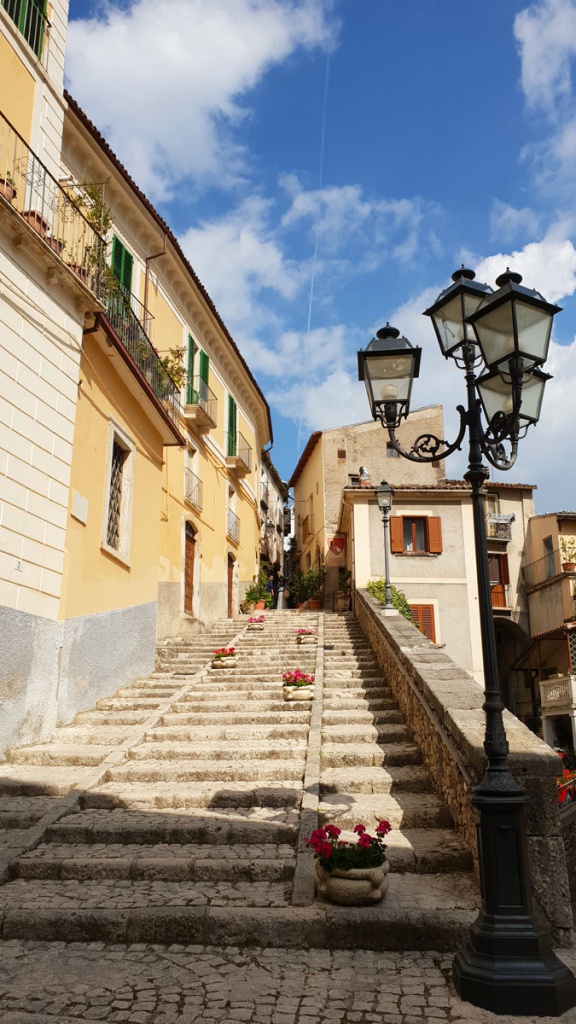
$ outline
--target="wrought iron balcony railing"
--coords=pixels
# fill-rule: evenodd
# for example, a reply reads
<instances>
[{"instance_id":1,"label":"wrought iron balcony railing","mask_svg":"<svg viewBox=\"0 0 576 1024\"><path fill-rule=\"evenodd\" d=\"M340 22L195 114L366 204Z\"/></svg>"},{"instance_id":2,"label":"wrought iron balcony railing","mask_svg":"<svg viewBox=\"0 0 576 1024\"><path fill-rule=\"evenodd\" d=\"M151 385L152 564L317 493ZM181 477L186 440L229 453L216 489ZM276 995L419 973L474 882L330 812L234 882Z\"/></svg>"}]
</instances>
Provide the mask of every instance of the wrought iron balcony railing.
<instances>
[{"instance_id":1,"label":"wrought iron balcony railing","mask_svg":"<svg viewBox=\"0 0 576 1024\"><path fill-rule=\"evenodd\" d=\"M186 391L186 398L185 415L201 433L206 433L217 424L217 398L203 378L195 375L187 384Z\"/></svg>"},{"instance_id":2,"label":"wrought iron balcony railing","mask_svg":"<svg viewBox=\"0 0 576 1024\"><path fill-rule=\"evenodd\" d=\"M227 509L227 535L237 543L239 543L240 527L240 523L239 518L232 509Z\"/></svg>"},{"instance_id":3,"label":"wrought iron balcony railing","mask_svg":"<svg viewBox=\"0 0 576 1024\"><path fill-rule=\"evenodd\" d=\"M559 575L562 573L560 551L557 549L548 553L543 557L523 567L522 572L525 585L527 589L531 589Z\"/></svg>"},{"instance_id":4,"label":"wrought iron balcony railing","mask_svg":"<svg viewBox=\"0 0 576 1024\"><path fill-rule=\"evenodd\" d=\"M0 113L0 194L50 248L58 259L67 265L98 298L102 299L104 294L104 270L106 251L105 242L88 221L81 209L79 200L63 188L7 119Z\"/></svg>"},{"instance_id":5,"label":"wrought iron balcony railing","mask_svg":"<svg viewBox=\"0 0 576 1024\"><path fill-rule=\"evenodd\" d=\"M202 483L196 474L188 467L185 476L185 496L187 500L193 504L200 510L202 509L203 493Z\"/></svg>"},{"instance_id":6,"label":"wrought iron balcony railing","mask_svg":"<svg viewBox=\"0 0 576 1024\"><path fill-rule=\"evenodd\" d=\"M252 466L252 449L244 436L239 432L227 434L227 456L229 460L234 460L241 463L243 467L237 466L237 468L244 468L244 472L251 472Z\"/></svg>"},{"instance_id":7,"label":"wrought iron balcony railing","mask_svg":"<svg viewBox=\"0 0 576 1024\"><path fill-rule=\"evenodd\" d=\"M42 59L45 39L50 25L45 10L46 4L45 0L1 0L1 5L28 43L38 58Z\"/></svg>"},{"instance_id":8,"label":"wrought iron balcony railing","mask_svg":"<svg viewBox=\"0 0 576 1024\"><path fill-rule=\"evenodd\" d=\"M119 285L109 293L106 300L106 317L123 345L174 422L178 423L179 413L179 389L163 365L160 357L148 337L133 307L138 301L136 297L125 291Z\"/></svg>"}]
</instances>

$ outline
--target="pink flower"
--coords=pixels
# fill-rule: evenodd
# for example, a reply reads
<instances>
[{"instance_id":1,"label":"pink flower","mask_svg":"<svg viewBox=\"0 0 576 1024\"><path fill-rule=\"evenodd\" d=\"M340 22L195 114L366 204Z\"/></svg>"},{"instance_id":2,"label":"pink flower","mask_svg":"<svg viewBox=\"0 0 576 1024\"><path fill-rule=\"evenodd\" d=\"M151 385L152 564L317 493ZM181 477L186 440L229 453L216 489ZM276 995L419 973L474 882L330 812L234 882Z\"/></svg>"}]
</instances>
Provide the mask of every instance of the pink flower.
<instances>
[{"instance_id":1,"label":"pink flower","mask_svg":"<svg viewBox=\"0 0 576 1024\"><path fill-rule=\"evenodd\" d=\"M360 835L358 842L358 845L363 848L369 848L371 845L373 840L366 832Z\"/></svg>"},{"instance_id":2,"label":"pink flower","mask_svg":"<svg viewBox=\"0 0 576 1024\"><path fill-rule=\"evenodd\" d=\"M356 824L358 825L354 826L353 831L358 834L361 835L365 832L366 832L366 827L362 824Z\"/></svg>"}]
</instances>

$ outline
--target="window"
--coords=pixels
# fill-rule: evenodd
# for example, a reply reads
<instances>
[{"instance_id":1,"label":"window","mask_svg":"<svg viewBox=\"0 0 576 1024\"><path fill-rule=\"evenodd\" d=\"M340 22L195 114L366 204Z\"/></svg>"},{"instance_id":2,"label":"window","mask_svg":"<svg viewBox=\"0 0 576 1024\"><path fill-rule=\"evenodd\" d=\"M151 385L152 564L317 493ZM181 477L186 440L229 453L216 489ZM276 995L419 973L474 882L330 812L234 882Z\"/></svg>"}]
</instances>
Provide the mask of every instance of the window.
<instances>
[{"instance_id":1,"label":"window","mask_svg":"<svg viewBox=\"0 0 576 1024\"><path fill-rule=\"evenodd\" d=\"M1 0L1 5L18 28L21 33L38 57L41 57L46 23L46 0Z\"/></svg>"},{"instance_id":2,"label":"window","mask_svg":"<svg viewBox=\"0 0 576 1024\"><path fill-rule=\"evenodd\" d=\"M556 574L553 542L552 536L551 535L544 538L543 540L546 562L546 578L550 579Z\"/></svg>"},{"instance_id":3,"label":"window","mask_svg":"<svg viewBox=\"0 0 576 1024\"><path fill-rule=\"evenodd\" d=\"M228 396L228 426L227 449L227 455L230 457L235 457L237 453L237 406L232 396Z\"/></svg>"},{"instance_id":4,"label":"window","mask_svg":"<svg viewBox=\"0 0 576 1024\"><path fill-rule=\"evenodd\" d=\"M486 507L488 514L496 515L500 513L500 505L499 494L496 492L488 492L486 495Z\"/></svg>"},{"instance_id":5,"label":"window","mask_svg":"<svg viewBox=\"0 0 576 1024\"><path fill-rule=\"evenodd\" d=\"M198 398L194 388L194 365L195 355L197 347L191 334L188 334L187 347L187 389L186 402L190 405L194 405L198 403Z\"/></svg>"},{"instance_id":6,"label":"window","mask_svg":"<svg viewBox=\"0 0 576 1024\"><path fill-rule=\"evenodd\" d=\"M510 580L509 574L508 559L506 554L489 553L488 556L492 608L508 607L509 592L508 588Z\"/></svg>"},{"instance_id":7,"label":"window","mask_svg":"<svg viewBox=\"0 0 576 1024\"><path fill-rule=\"evenodd\" d=\"M410 604L410 608L412 613L412 621L421 631L426 637L434 643L436 642L434 615L434 608L432 605L420 604Z\"/></svg>"},{"instance_id":8,"label":"window","mask_svg":"<svg viewBox=\"0 0 576 1024\"><path fill-rule=\"evenodd\" d=\"M391 552L395 554L422 554L426 553L437 554L442 553L441 521L439 517L425 516L392 516L390 520Z\"/></svg>"},{"instance_id":9,"label":"window","mask_svg":"<svg viewBox=\"0 0 576 1024\"><path fill-rule=\"evenodd\" d=\"M399 458L399 453L391 442L386 442L386 452L387 458Z\"/></svg>"},{"instance_id":10,"label":"window","mask_svg":"<svg viewBox=\"0 0 576 1024\"><path fill-rule=\"evenodd\" d=\"M109 437L107 467L107 482L102 541L102 549L129 565L131 534L133 489L134 461L135 447L132 441L119 426L111 422Z\"/></svg>"},{"instance_id":11,"label":"window","mask_svg":"<svg viewBox=\"0 0 576 1024\"><path fill-rule=\"evenodd\" d=\"M113 273L126 292L131 293L132 287L133 256L124 246L115 235L112 246L112 259L111 264Z\"/></svg>"}]
</instances>

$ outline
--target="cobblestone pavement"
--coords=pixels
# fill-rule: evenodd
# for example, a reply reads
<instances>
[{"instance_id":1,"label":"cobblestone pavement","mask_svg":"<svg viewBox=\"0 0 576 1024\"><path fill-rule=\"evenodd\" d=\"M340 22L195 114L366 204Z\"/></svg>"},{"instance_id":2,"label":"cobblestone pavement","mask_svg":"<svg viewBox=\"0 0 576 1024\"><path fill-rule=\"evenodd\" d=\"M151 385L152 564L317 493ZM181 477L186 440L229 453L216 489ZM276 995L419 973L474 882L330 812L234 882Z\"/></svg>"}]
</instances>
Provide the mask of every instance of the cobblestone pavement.
<instances>
[{"instance_id":1,"label":"cobblestone pavement","mask_svg":"<svg viewBox=\"0 0 576 1024\"><path fill-rule=\"evenodd\" d=\"M461 1022L519 1024L523 1021L551 1022L554 1018L496 1016L459 1000L450 983L451 957L440 953L377 953L362 951L247 949L188 946L117 945L10 941L0 943L0 1024L72 1024L82 1021L126 1022L130 1024L328 1024L435 1024ZM576 952L572 950L560 954L573 970L576 966ZM564 1014L561 1024L576 1024L576 1009Z\"/></svg>"}]
</instances>

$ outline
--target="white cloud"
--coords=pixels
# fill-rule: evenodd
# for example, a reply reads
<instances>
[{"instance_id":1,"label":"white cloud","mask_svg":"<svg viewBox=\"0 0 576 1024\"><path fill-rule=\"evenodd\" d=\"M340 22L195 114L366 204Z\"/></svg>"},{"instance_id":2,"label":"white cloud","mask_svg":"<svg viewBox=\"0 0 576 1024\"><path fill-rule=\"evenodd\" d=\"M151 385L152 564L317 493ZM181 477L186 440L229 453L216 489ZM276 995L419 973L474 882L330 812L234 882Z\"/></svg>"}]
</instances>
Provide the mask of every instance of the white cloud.
<instances>
[{"instance_id":1,"label":"white cloud","mask_svg":"<svg viewBox=\"0 0 576 1024\"><path fill-rule=\"evenodd\" d=\"M206 284L211 295L222 314L237 329L246 326L254 330L270 319L272 315L263 305L260 299L261 293L267 290L284 299L293 297L300 283L300 271L297 265L286 258L268 225L271 203L258 197L251 197L230 213L215 221L203 223L197 228L191 228L179 239L184 251L200 277Z\"/></svg>"},{"instance_id":2,"label":"white cloud","mask_svg":"<svg viewBox=\"0 0 576 1024\"><path fill-rule=\"evenodd\" d=\"M519 237L533 237L539 233L540 225L540 217L535 211L527 207L519 209L495 199L490 216L490 229L493 238L499 238L506 242L513 241Z\"/></svg>"},{"instance_id":3,"label":"white cloud","mask_svg":"<svg viewBox=\"0 0 576 1024\"><path fill-rule=\"evenodd\" d=\"M544 108L550 116L554 116L557 103L571 96L571 61L576 54L576 4L571 0L543 0L533 4L518 14L514 23L514 32L519 45L521 60L521 84L529 106Z\"/></svg>"},{"instance_id":4,"label":"white cloud","mask_svg":"<svg viewBox=\"0 0 576 1024\"><path fill-rule=\"evenodd\" d=\"M330 254L349 249L351 244L363 247L360 267L372 269L385 259L393 258L403 263L409 263L422 243L422 229L426 216L435 212L434 204L426 204L418 197L410 199L372 199L365 197L359 185L332 186L314 190L304 190L294 175L286 175L280 179L280 183L291 198L291 205L282 220L282 227L289 229L308 221L313 228L323 252Z\"/></svg>"},{"instance_id":5,"label":"white cloud","mask_svg":"<svg viewBox=\"0 0 576 1024\"><path fill-rule=\"evenodd\" d=\"M268 398L283 415L301 423L309 431L325 429L367 420L369 416L364 385L357 381L355 376L341 369L332 371L321 383L315 384L298 381L289 387L268 393Z\"/></svg>"},{"instance_id":6,"label":"white cloud","mask_svg":"<svg viewBox=\"0 0 576 1024\"><path fill-rule=\"evenodd\" d=\"M177 181L188 176L200 181L228 185L242 174L244 152L235 140L234 129L248 113L242 102L271 66L281 62L298 49L331 46L330 0L162 0L161 13L156 0L137 0L128 7L104 4L101 18L72 20L68 28L67 75L70 91L98 126L143 189L156 201L169 198Z\"/></svg>"},{"instance_id":7,"label":"white cloud","mask_svg":"<svg viewBox=\"0 0 576 1024\"><path fill-rule=\"evenodd\" d=\"M572 295L576 289L576 251L571 241L567 239L557 239L552 229L544 240L528 244L521 250L507 254L496 254L485 259L475 268L478 279L494 286L495 278L508 267L512 270L519 272L523 278L522 284L526 287L537 289L549 302L556 302L565 296Z\"/></svg>"}]
</instances>

